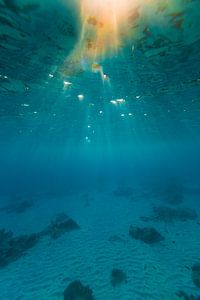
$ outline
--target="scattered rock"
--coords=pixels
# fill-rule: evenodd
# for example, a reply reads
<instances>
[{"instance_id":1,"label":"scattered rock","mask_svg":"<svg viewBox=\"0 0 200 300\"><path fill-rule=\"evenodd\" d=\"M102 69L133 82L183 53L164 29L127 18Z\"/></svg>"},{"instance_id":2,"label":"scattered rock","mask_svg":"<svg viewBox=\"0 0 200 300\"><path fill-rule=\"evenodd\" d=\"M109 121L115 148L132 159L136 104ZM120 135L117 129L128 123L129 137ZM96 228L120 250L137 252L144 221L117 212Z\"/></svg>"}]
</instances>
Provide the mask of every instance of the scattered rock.
<instances>
[{"instance_id":1,"label":"scattered rock","mask_svg":"<svg viewBox=\"0 0 200 300\"><path fill-rule=\"evenodd\" d=\"M0 267L4 267L23 256L26 252L28 250L35 246L39 240L40 235L35 234L27 235L22 235L17 237L13 237L13 233L11 231L7 231L3 229L4 230L0 230Z\"/></svg>"},{"instance_id":2,"label":"scattered rock","mask_svg":"<svg viewBox=\"0 0 200 300\"><path fill-rule=\"evenodd\" d=\"M176 221L180 221L183 222L191 220L195 220L198 219L198 216L195 210L188 208L177 208L177 209L165 206L155 206L157 207L153 207L153 213L151 216L147 217L141 217L142 220L147 222L148 221L160 221L168 223L172 223Z\"/></svg>"},{"instance_id":3,"label":"scattered rock","mask_svg":"<svg viewBox=\"0 0 200 300\"><path fill-rule=\"evenodd\" d=\"M62 213L62 214L57 215L53 221L50 224L42 233L44 235L50 235L51 238L56 239L58 238L67 232L78 229L80 228L78 224L73 220L66 215L67 214Z\"/></svg>"},{"instance_id":4,"label":"scattered rock","mask_svg":"<svg viewBox=\"0 0 200 300\"><path fill-rule=\"evenodd\" d=\"M93 293L89 286L85 286L78 280L69 284L67 288L65 289L64 294L64 300L94 300Z\"/></svg>"},{"instance_id":5,"label":"scattered rock","mask_svg":"<svg viewBox=\"0 0 200 300\"><path fill-rule=\"evenodd\" d=\"M56 217L46 229L38 233L34 234L26 235L22 235L15 237L11 231L7 231L4 229L0 230L0 268L6 266L12 262L18 259L23 256L26 252L28 250L35 246L39 241L40 238L49 234L51 238L56 239L62 235L66 232L80 228L76 222L69 218L65 214L61 214Z\"/></svg>"},{"instance_id":6,"label":"scattered rock","mask_svg":"<svg viewBox=\"0 0 200 300\"><path fill-rule=\"evenodd\" d=\"M164 240L165 239L155 228L151 227L146 227L142 228L134 226L130 226L129 231L129 235L133 238L137 240L143 241L144 243L149 244L159 243L159 242Z\"/></svg>"},{"instance_id":7,"label":"scattered rock","mask_svg":"<svg viewBox=\"0 0 200 300\"><path fill-rule=\"evenodd\" d=\"M180 298L184 299L185 300L191 300L191 298L187 293L183 291L180 291L175 294Z\"/></svg>"},{"instance_id":8,"label":"scattered rock","mask_svg":"<svg viewBox=\"0 0 200 300\"><path fill-rule=\"evenodd\" d=\"M5 206L0 209L1 211L6 213L9 214L13 213L18 214L24 213L26 211L33 206L33 201L31 200L24 200L22 197L18 196L13 196L15 197L11 197L10 202L9 204Z\"/></svg>"},{"instance_id":9,"label":"scattered rock","mask_svg":"<svg viewBox=\"0 0 200 300\"><path fill-rule=\"evenodd\" d=\"M35 234L26 235L22 235L15 237L11 231L7 231L4 229L0 230L0 268L6 266L12 262L18 259L24 255L26 251L30 249L36 245L41 237L48 235L50 235L51 238L56 239L62 235L66 232L80 228L76 222L69 218L64 214L60 214L55 218L47 228L40 232Z\"/></svg>"},{"instance_id":10,"label":"scattered rock","mask_svg":"<svg viewBox=\"0 0 200 300\"><path fill-rule=\"evenodd\" d=\"M192 279L194 284L199 288L200 288L200 263L197 263L193 265L192 268Z\"/></svg>"},{"instance_id":11,"label":"scattered rock","mask_svg":"<svg viewBox=\"0 0 200 300\"><path fill-rule=\"evenodd\" d=\"M178 291L176 294L178 297L184 300L200 300L200 296L189 295L184 291Z\"/></svg>"},{"instance_id":12,"label":"scattered rock","mask_svg":"<svg viewBox=\"0 0 200 300\"><path fill-rule=\"evenodd\" d=\"M114 191L114 196L117 197L129 198L130 197L133 195L133 191L132 188L128 187L119 187L118 189Z\"/></svg>"},{"instance_id":13,"label":"scattered rock","mask_svg":"<svg viewBox=\"0 0 200 300\"><path fill-rule=\"evenodd\" d=\"M111 273L110 280L112 286L115 287L125 282L127 282L127 277L125 272L120 269L113 269Z\"/></svg>"}]
</instances>

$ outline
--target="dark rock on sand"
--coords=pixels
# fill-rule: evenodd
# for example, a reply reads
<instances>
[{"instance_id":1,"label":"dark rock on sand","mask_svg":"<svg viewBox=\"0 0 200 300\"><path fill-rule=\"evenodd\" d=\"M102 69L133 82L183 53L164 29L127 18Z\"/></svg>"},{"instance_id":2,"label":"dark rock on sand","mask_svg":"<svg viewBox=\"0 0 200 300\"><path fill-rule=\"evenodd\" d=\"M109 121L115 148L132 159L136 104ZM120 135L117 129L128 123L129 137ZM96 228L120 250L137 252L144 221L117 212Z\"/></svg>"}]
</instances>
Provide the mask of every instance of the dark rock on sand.
<instances>
[{"instance_id":1,"label":"dark rock on sand","mask_svg":"<svg viewBox=\"0 0 200 300\"><path fill-rule=\"evenodd\" d=\"M176 294L178 297L184 300L200 300L200 296L195 296L191 294L191 295L188 294L184 291L178 291Z\"/></svg>"},{"instance_id":2,"label":"dark rock on sand","mask_svg":"<svg viewBox=\"0 0 200 300\"><path fill-rule=\"evenodd\" d=\"M11 231L7 231L3 229L4 230L0 230L0 267L3 267L18 259L23 256L26 252L28 250L35 246L39 240L39 235L35 234L27 235L23 235L16 237L14 237L12 232Z\"/></svg>"},{"instance_id":3,"label":"dark rock on sand","mask_svg":"<svg viewBox=\"0 0 200 300\"><path fill-rule=\"evenodd\" d=\"M19 214L23 213L33 206L33 201L31 200L26 200L19 196L13 196L12 198L11 196L10 202L9 204L5 206L0 209L1 211L6 213L8 214L12 213Z\"/></svg>"},{"instance_id":4,"label":"dark rock on sand","mask_svg":"<svg viewBox=\"0 0 200 300\"><path fill-rule=\"evenodd\" d=\"M127 277L125 272L120 269L113 269L111 273L111 280L110 278L111 284L114 288L115 287L127 281Z\"/></svg>"},{"instance_id":5,"label":"dark rock on sand","mask_svg":"<svg viewBox=\"0 0 200 300\"><path fill-rule=\"evenodd\" d=\"M64 294L64 300L94 300L93 293L89 286L84 286L81 282L77 280L69 284L67 288L65 289Z\"/></svg>"},{"instance_id":6,"label":"dark rock on sand","mask_svg":"<svg viewBox=\"0 0 200 300\"><path fill-rule=\"evenodd\" d=\"M193 265L192 268L192 279L194 284L199 288L200 288L200 263L197 263Z\"/></svg>"},{"instance_id":7,"label":"dark rock on sand","mask_svg":"<svg viewBox=\"0 0 200 300\"><path fill-rule=\"evenodd\" d=\"M164 240L165 239L155 228L151 227L146 227L142 228L134 226L130 226L129 231L129 235L133 238L137 240L143 241L144 243L149 244L159 243L159 242Z\"/></svg>"},{"instance_id":8,"label":"dark rock on sand","mask_svg":"<svg viewBox=\"0 0 200 300\"><path fill-rule=\"evenodd\" d=\"M4 229L0 230L0 268L6 266L16 260L23 256L27 251L36 245L43 236L50 235L54 239L56 239L62 235L66 232L79 228L78 224L74 221L66 216L65 214L61 214L56 217L47 228L39 233L35 234L26 235L22 235L14 237L13 233Z\"/></svg>"},{"instance_id":9,"label":"dark rock on sand","mask_svg":"<svg viewBox=\"0 0 200 300\"><path fill-rule=\"evenodd\" d=\"M165 206L156 206L154 207L153 208L153 214L150 216L142 217L140 218L144 221L160 221L168 223L172 223L176 221L180 221L183 222L191 220L197 220L198 218L198 216L195 210L188 208L182 207L181 209L180 207L178 208L177 209Z\"/></svg>"},{"instance_id":10,"label":"dark rock on sand","mask_svg":"<svg viewBox=\"0 0 200 300\"><path fill-rule=\"evenodd\" d=\"M57 215L54 220L52 220L50 224L42 233L42 235L50 235L51 238L56 239L58 238L67 232L78 229L80 228L78 224L73 220L66 215L67 214L62 213L62 214Z\"/></svg>"}]
</instances>

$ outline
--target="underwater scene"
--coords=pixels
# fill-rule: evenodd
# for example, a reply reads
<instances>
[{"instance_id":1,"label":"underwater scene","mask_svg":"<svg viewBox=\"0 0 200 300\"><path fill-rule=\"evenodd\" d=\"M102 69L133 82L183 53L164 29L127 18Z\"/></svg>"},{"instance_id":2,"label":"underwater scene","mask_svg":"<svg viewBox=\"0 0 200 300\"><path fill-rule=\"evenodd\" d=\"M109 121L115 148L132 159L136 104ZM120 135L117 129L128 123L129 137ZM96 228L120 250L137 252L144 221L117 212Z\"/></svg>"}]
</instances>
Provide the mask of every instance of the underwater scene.
<instances>
[{"instance_id":1,"label":"underwater scene","mask_svg":"<svg viewBox=\"0 0 200 300\"><path fill-rule=\"evenodd\" d=\"M200 300L200 0L0 0L0 300Z\"/></svg>"}]
</instances>

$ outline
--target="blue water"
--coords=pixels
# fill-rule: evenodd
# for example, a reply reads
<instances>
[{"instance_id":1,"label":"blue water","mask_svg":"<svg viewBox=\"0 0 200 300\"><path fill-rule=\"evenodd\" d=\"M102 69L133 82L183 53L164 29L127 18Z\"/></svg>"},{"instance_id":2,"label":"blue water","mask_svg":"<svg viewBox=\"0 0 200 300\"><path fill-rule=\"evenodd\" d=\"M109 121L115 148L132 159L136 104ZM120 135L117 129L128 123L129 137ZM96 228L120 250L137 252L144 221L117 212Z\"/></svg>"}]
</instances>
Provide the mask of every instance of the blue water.
<instances>
[{"instance_id":1,"label":"blue water","mask_svg":"<svg viewBox=\"0 0 200 300\"><path fill-rule=\"evenodd\" d=\"M129 30L134 32L114 53L99 58L98 65L107 77L103 78L99 71L93 72L83 51L81 59L73 54L82 32L79 1L0 0L0 300L152 300L197 300L200 296L200 142L200 101L200 40L199 1L178 1L172 5L171 1L154 1L151 8L141 1L134 15L132 7L134 1L130 1Z\"/></svg>"}]
</instances>

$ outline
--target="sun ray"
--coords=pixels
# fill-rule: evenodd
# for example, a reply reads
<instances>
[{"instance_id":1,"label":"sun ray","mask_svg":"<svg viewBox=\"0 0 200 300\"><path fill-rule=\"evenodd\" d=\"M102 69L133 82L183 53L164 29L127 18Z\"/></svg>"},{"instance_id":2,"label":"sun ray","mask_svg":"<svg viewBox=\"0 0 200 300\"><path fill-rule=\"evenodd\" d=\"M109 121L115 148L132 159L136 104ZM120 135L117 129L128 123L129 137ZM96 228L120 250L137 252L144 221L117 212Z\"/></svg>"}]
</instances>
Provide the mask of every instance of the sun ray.
<instances>
[{"instance_id":1,"label":"sun ray","mask_svg":"<svg viewBox=\"0 0 200 300\"><path fill-rule=\"evenodd\" d=\"M67 59L65 63L63 74L67 76L89 69L96 72L102 70L101 66L99 65L105 57L111 57L116 54L128 41L133 40L138 37L140 38L145 34L145 30L148 30L148 22L159 22L162 27L162 16L171 11L177 11L179 4L173 4L171 0L166 0L160 3L160 0L94 0L82 0L79 5L81 24L81 31L78 43L71 54Z\"/></svg>"}]
</instances>

